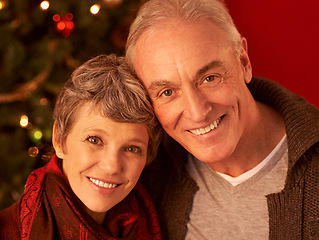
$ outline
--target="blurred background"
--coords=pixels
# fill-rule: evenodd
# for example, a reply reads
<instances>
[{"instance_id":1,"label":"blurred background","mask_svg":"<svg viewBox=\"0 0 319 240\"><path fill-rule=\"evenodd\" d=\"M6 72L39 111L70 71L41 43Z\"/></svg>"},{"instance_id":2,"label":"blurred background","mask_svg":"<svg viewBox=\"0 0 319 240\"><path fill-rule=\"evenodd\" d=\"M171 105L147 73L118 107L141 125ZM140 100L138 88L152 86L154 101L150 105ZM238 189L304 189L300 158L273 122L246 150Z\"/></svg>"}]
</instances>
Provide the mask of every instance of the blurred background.
<instances>
[{"instance_id":1,"label":"blurred background","mask_svg":"<svg viewBox=\"0 0 319 240\"><path fill-rule=\"evenodd\" d=\"M242 35L248 39L248 50L253 69L253 74L256 75L269 78L278 82L290 90L302 96L309 102L319 107L319 83L318 76L319 70L318 66L319 62L319 0L229 0L225 0L228 6L235 23Z\"/></svg>"},{"instance_id":2,"label":"blurred background","mask_svg":"<svg viewBox=\"0 0 319 240\"><path fill-rule=\"evenodd\" d=\"M124 55L125 44L129 27L134 18L139 7L145 0L51 0L47 1L29 0L0 0L0 210L17 201L23 191L26 179L33 169L44 165L50 158L52 154L51 139L52 113L56 97L72 71L79 65L90 58L100 53Z\"/></svg>"},{"instance_id":3,"label":"blurred background","mask_svg":"<svg viewBox=\"0 0 319 240\"><path fill-rule=\"evenodd\" d=\"M23 191L26 179L33 169L43 166L50 158L53 152L51 145L52 112L56 96L71 73L77 66L92 57L102 53L124 55L127 33L138 9L147 0L51 0L47 1L29 0L0 0L0 210L17 201ZM303 96L310 102L318 107L319 103L318 95L319 83L317 79L319 24L318 16L319 8L316 0L239 0L226 0L236 25L248 40L250 57L252 62L254 74L273 79L293 91Z\"/></svg>"}]
</instances>

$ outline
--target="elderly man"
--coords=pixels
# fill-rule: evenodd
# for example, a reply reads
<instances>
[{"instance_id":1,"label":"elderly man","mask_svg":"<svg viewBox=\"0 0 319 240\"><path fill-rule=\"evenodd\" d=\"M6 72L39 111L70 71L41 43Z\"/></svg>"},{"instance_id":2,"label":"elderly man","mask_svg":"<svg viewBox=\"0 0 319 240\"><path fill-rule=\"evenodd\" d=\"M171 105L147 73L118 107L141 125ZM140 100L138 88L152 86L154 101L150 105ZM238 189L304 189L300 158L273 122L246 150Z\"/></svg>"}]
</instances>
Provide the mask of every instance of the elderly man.
<instances>
[{"instance_id":1,"label":"elderly man","mask_svg":"<svg viewBox=\"0 0 319 240\"><path fill-rule=\"evenodd\" d=\"M164 239L309 239L319 237L319 110L300 97L288 91L276 83L266 79L252 77L252 69L247 50L247 41L237 30L223 2L216 0L150 0L140 10L136 19L132 25L128 39L126 56L129 63L148 91L157 117L168 135L159 151L157 159L143 174L142 180L150 192L157 207L163 232Z\"/></svg>"}]
</instances>

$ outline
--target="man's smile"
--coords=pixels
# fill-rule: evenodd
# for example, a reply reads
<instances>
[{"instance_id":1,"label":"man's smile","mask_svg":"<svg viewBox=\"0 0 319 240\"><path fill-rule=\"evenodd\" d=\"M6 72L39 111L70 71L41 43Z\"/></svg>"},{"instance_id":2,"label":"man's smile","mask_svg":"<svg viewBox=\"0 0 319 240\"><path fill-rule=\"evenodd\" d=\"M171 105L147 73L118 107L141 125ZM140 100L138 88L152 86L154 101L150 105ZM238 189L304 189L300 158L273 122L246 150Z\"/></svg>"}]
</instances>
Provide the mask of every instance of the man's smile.
<instances>
[{"instance_id":1,"label":"man's smile","mask_svg":"<svg viewBox=\"0 0 319 240\"><path fill-rule=\"evenodd\" d=\"M209 125L203 128L193 129L188 131L198 136L201 135L205 134L211 131L216 128L217 128L217 127L221 120L221 117L219 118Z\"/></svg>"}]
</instances>

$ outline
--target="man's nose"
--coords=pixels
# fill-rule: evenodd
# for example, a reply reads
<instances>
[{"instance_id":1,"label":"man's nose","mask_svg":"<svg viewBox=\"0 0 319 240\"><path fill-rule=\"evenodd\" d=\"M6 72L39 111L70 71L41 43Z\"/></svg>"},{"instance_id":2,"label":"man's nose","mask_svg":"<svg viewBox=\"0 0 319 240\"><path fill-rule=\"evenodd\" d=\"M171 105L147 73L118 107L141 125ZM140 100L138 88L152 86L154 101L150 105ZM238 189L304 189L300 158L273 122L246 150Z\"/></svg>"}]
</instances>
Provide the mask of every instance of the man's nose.
<instances>
[{"instance_id":1,"label":"man's nose","mask_svg":"<svg viewBox=\"0 0 319 240\"><path fill-rule=\"evenodd\" d=\"M212 105L211 104L208 100L206 96L197 89L192 89L191 89L186 90L183 95L183 99L184 117L191 120L195 122L200 122L205 120L208 114L212 109Z\"/></svg>"}]
</instances>

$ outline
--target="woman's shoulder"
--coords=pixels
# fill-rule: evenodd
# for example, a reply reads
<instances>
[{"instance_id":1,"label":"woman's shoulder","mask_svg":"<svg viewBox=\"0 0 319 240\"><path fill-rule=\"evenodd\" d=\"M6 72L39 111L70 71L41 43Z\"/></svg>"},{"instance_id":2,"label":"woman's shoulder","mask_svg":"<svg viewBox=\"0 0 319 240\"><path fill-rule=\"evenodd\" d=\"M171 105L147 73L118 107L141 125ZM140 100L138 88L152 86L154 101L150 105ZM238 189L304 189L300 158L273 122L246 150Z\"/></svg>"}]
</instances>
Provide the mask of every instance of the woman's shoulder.
<instances>
[{"instance_id":1,"label":"woman's shoulder","mask_svg":"<svg viewBox=\"0 0 319 240\"><path fill-rule=\"evenodd\" d=\"M0 239L20 239L21 237L20 231L21 227L20 221L19 218L19 208L20 202L18 202L5 209L0 211Z\"/></svg>"}]
</instances>

